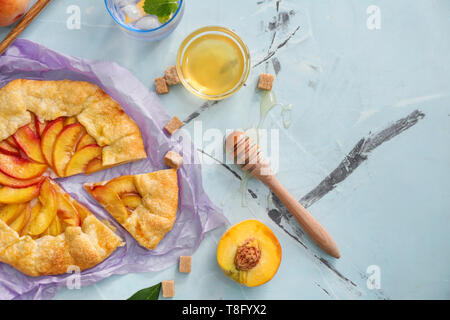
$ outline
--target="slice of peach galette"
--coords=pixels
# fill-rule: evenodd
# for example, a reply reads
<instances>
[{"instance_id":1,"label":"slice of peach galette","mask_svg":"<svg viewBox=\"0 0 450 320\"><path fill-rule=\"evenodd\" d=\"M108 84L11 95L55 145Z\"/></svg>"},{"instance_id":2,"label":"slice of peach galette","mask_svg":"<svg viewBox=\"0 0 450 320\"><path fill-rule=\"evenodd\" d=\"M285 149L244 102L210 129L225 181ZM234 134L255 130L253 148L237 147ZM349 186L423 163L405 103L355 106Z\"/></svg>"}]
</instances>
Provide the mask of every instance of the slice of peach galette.
<instances>
[{"instance_id":1,"label":"slice of peach galette","mask_svg":"<svg viewBox=\"0 0 450 320\"><path fill-rule=\"evenodd\" d=\"M154 249L163 238L172 228L175 222L178 205L178 184L177 173L175 169L168 169L150 173L122 176L108 181L104 181L92 184L85 184L84 187L112 216L118 222L136 239L139 244L148 249Z\"/></svg>"},{"instance_id":2,"label":"slice of peach galette","mask_svg":"<svg viewBox=\"0 0 450 320\"><path fill-rule=\"evenodd\" d=\"M8 264L28 275L34 276L62 274L68 272L69 267L76 266L83 270L93 267L108 257L116 248L122 244L122 240L113 231L100 221L83 206L74 200L49 178L44 178L40 183L32 187L21 189L4 188L0 189L0 218L0 261Z\"/></svg>"},{"instance_id":3,"label":"slice of peach galette","mask_svg":"<svg viewBox=\"0 0 450 320\"><path fill-rule=\"evenodd\" d=\"M33 276L65 273L70 265L78 266L82 270L94 266L110 255L121 243L120 238L80 204L71 198L50 177L67 177L81 173L88 174L120 164L146 158L142 136L138 126L123 110L120 105L96 85L87 82L63 80L59 81L40 81L18 79L0 89L0 261L9 264L26 274Z\"/></svg>"}]
</instances>

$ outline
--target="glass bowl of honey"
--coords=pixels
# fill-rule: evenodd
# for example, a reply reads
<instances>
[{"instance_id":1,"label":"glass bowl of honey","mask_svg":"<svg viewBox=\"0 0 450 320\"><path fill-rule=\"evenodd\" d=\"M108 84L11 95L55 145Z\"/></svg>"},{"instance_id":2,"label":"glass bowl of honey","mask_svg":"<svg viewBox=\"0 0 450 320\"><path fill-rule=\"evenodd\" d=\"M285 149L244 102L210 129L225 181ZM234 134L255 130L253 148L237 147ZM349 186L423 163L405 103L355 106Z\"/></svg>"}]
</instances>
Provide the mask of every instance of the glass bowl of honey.
<instances>
[{"instance_id":1,"label":"glass bowl of honey","mask_svg":"<svg viewBox=\"0 0 450 320\"><path fill-rule=\"evenodd\" d=\"M233 31L224 27L218 26L207 26L194 31L183 40L178 51L176 68L180 79L185 88L199 97L210 100L219 100L230 96L239 90L247 80L251 67L249 50L241 38Z\"/></svg>"}]
</instances>

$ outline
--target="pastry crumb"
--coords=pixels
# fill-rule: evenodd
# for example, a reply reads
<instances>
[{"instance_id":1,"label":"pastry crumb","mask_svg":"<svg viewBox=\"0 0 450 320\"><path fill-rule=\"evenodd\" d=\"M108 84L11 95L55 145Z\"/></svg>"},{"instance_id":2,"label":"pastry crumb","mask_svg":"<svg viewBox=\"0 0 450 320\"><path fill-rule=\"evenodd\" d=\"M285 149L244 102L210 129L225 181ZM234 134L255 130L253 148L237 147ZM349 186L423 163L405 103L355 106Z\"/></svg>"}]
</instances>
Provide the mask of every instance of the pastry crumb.
<instances>
[{"instance_id":1,"label":"pastry crumb","mask_svg":"<svg viewBox=\"0 0 450 320\"><path fill-rule=\"evenodd\" d=\"M164 159L164 164L174 169L178 169L183 163L183 159L181 155L173 151L168 151L165 156Z\"/></svg>"},{"instance_id":2,"label":"pastry crumb","mask_svg":"<svg viewBox=\"0 0 450 320\"><path fill-rule=\"evenodd\" d=\"M170 86L175 85L180 83L180 80L177 73L176 66L171 66L166 69L164 78L165 78L166 83Z\"/></svg>"},{"instance_id":3,"label":"pastry crumb","mask_svg":"<svg viewBox=\"0 0 450 320\"><path fill-rule=\"evenodd\" d=\"M258 86L259 89L264 90L270 91L272 88L273 83L274 79L274 75L265 73L262 73L260 76Z\"/></svg>"},{"instance_id":4,"label":"pastry crumb","mask_svg":"<svg viewBox=\"0 0 450 320\"><path fill-rule=\"evenodd\" d=\"M175 293L174 282L174 280L165 280L163 281L162 282L162 294L164 298L169 298L174 297Z\"/></svg>"},{"instance_id":5,"label":"pastry crumb","mask_svg":"<svg viewBox=\"0 0 450 320\"><path fill-rule=\"evenodd\" d=\"M192 257L190 256L180 256L179 267L179 272L184 273L190 273L191 271L191 263Z\"/></svg>"},{"instance_id":6,"label":"pastry crumb","mask_svg":"<svg viewBox=\"0 0 450 320\"><path fill-rule=\"evenodd\" d=\"M173 135L183 124L183 123L179 118L175 116L164 126L164 129L171 135Z\"/></svg>"},{"instance_id":7,"label":"pastry crumb","mask_svg":"<svg viewBox=\"0 0 450 320\"><path fill-rule=\"evenodd\" d=\"M161 95L161 94L165 94L169 93L169 86L168 86L166 81L164 77L159 77L161 78L157 78L153 81L155 82L155 86L157 93Z\"/></svg>"}]
</instances>

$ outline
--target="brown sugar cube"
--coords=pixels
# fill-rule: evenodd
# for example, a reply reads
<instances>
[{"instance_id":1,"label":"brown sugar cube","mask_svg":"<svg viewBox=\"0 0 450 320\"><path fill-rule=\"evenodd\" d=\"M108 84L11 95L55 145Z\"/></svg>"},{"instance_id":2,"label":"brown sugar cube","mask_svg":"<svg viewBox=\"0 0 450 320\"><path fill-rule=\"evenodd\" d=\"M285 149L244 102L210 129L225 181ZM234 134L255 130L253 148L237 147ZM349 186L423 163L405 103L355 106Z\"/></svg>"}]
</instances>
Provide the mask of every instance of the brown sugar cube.
<instances>
[{"instance_id":1,"label":"brown sugar cube","mask_svg":"<svg viewBox=\"0 0 450 320\"><path fill-rule=\"evenodd\" d=\"M186 273L190 273L191 271L191 256L180 256L179 267L179 272Z\"/></svg>"},{"instance_id":2,"label":"brown sugar cube","mask_svg":"<svg viewBox=\"0 0 450 320\"><path fill-rule=\"evenodd\" d=\"M177 153L173 151L168 151L165 156L164 159L164 164L172 168L177 169L183 164L183 160L182 156Z\"/></svg>"},{"instance_id":3,"label":"brown sugar cube","mask_svg":"<svg viewBox=\"0 0 450 320\"><path fill-rule=\"evenodd\" d=\"M258 86L259 89L271 91L273 83L274 79L274 75L270 74L262 73L260 76Z\"/></svg>"},{"instance_id":4,"label":"brown sugar cube","mask_svg":"<svg viewBox=\"0 0 450 320\"><path fill-rule=\"evenodd\" d=\"M162 294L164 298L169 298L174 297L175 293L174 282L174 280L164 280L166 281L162 281Z\"/></svg>"},{"instance_id":5,"label":"brown sugar cube","mask_svg":"<svg viewBox=\"0 0 450 320\"><path fill-rule=\"evenodd\" d=\"M166 83L170 86L175 85L180 83L180 80L178 76L177 71L175 66L171 66L166 69L164 79L165 77Z\"/></svg>"},{"instance_id":6,"label":"brown sugar cube","mask_svg":"<svg viewBox=\"0 0 450 320\"><path fill-rule=\"evenodd\" d=\"M155 87L158 94L165 94L169 93L169 88L164 77L159 77L161 78L157 78L153 81L155 82Z\"/></svg>"},{"instance_id":7,"label":"brown sugar cube","mask_svg":"<svg viewBox=\"0 0 450 320\"><path fill-rule=\"evenodd\" d=\"M171 135L173 135L175 131L179 129L183 124L183 121L182 123L180 119L175 116L164 126L164 129Z\"/></svg>"}]
</instances>

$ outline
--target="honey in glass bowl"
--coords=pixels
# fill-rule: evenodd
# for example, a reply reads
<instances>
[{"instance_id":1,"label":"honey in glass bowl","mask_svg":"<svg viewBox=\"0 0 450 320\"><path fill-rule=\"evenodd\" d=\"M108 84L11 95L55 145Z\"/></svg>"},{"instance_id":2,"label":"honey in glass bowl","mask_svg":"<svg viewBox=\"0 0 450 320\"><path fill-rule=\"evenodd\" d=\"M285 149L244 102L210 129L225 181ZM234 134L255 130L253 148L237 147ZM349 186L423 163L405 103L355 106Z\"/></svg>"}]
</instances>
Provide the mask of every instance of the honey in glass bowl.
<instances>
[{"instance_id":1,"label":"honey in glass bowl","mask_svg":"<svg viewBox=\"0 0 450 320\"><path fill-rule=\"evenodd\" d=\"M248 50L244 43L235 33L228 29L221 27L206 27L193 32L184 40L179 50L177 60L177 71L183 84L188 90L201 97L212 100L217 100L222 99L234 93L244 84L247 79L250 68L250 59Z\"/></svg>"}]
</instances>

